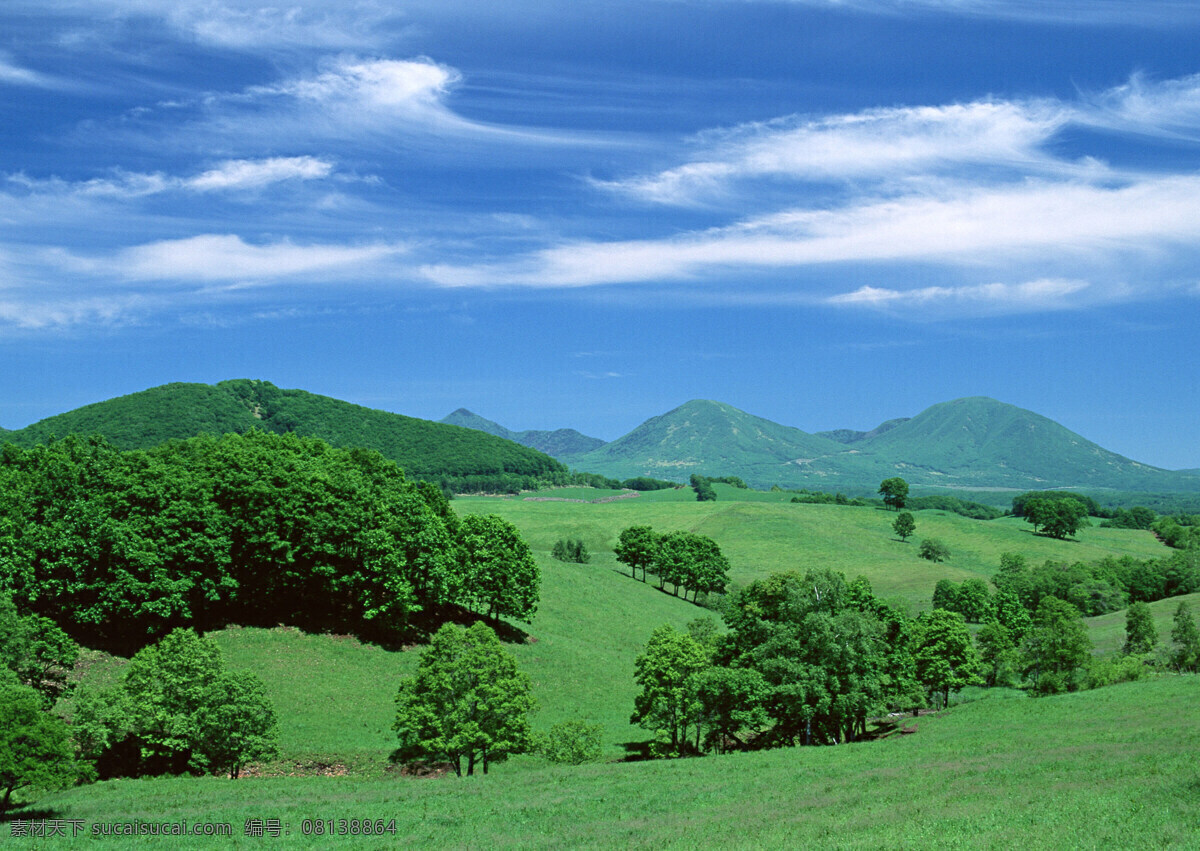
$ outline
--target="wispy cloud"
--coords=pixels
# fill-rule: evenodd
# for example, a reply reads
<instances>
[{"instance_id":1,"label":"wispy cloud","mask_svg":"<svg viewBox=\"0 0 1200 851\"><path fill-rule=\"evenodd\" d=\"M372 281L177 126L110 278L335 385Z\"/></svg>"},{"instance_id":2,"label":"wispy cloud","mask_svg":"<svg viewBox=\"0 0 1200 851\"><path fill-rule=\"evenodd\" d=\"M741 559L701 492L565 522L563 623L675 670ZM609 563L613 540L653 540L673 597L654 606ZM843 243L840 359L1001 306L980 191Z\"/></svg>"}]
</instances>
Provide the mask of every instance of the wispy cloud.
<instances>
[{"instance_id":1,"label":"wispy cloud","mask_svg":"<svg viewBox=\"0 0 1200 851\"><path fill-rule=\"evenodd\" d=\"M197 192L201 193L258 190L273 184L293 180L315 180L329 177L335 165L327 160L310 156L294 157L279 157L255 160L227 160L191 177L179 177L156 173L135 173L118 170L110 177L71 182L56 178L34 180L23 174L8 175L6 181L31 193L124 198L140 197L171 191Z\"/></svg>"},{"instance_id":2,"label":"wispy cloud","mask_svg":"<svg viewBox=\"0 0 1200 851\"><path fill-rule=\"evenodd\" d=\"M786 3L866 13L887 14L932 13L1076 25L1131 25L1139 27L1163 27L1176 23L1200 20L1200 9L1188 0L761 0L761 2Z\"/></svg>"},{"instance_id":3,"label":"wispy cloud","mask_svg":"<svg viewBox=\"0 0 1200 851\"><path fill-rule=\"evenodd\" d=\"M0 52L0 86L6 85L50 89L61 89L67 87L67 83L58 77L39 72L14 64L6 54Z\"/></svg>"},{"instance_id":4,"label":"wispy cloud","mask_svg":"<svg viewBox=\"0 0 1200 851\"><path fill-rule=\"evenodd\" d=\"M995 165L1032 171L1076 171L1080 166L1056 160L1042 151L1041 146L1070 120L1072 110L1053 102L984 101L946 106L876 109L854 114L814 118L792 117L705 134L697 141L706 151L701 159L652 175L596 184L601 187L631 193L648 200L667 203L688 203L708 195L725 193L735 182L756 178L822 181L861 178L900 178L907 175L941 173L966 166Z\"/></svg>"},{"instance_id":5,"label":"wispy cloud","mask_svg":"<svg viewBox=\"0 0 1200 851\"><path fill-rule=\"evenodd\" d=\"M1082 295L1090 286L1086 280L1041 279L1015 284L996 283L953 287L937 286L903 290L884 287L864 286L852 292L835 295L827 299L828 304L889 310L950 312L958 315L976 310L986 313L1043 311L1076 307L1088 300Z\"/></svg>"},{"instance_id":6,"label":"wispy cloud","mask_svg":"<svg viewBox=\"0 0 1200 851\"><path fill-rule=\"evenodd\" d=\"M379 263L407 252L407 246L389 244L345 245L324 244L298 245L286 240L259 245L247 243L240 236L208 234L181 239L164 240L126 248L107 256L85 256L59 251L55 258L63 268L83 273L140 282L245 284L311 278L328 282L332 275L343 281L346 277L378 270Z\"/></svg>"}]
</instances>

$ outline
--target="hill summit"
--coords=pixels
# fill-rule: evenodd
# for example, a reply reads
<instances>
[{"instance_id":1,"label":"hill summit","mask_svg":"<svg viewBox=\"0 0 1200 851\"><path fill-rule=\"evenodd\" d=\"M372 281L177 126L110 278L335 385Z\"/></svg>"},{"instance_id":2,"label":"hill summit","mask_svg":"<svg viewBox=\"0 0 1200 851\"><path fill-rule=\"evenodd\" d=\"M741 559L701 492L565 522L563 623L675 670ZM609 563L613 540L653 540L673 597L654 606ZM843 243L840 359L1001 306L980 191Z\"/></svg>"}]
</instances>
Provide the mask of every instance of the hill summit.
<instances>
[{"instance_id":1,"label":"hill summit","mask_svg":"<svg viewBox=\"0 0 1200 851\"><path fill-rule=\"evenodd\" d=\"M465 408L459 408L442 419L441 423L474 429L506 439L547 454L566 462L578 456L604 445L605 441L585 435L573 429L512 431Z\"/></svg>"}]
</instances>

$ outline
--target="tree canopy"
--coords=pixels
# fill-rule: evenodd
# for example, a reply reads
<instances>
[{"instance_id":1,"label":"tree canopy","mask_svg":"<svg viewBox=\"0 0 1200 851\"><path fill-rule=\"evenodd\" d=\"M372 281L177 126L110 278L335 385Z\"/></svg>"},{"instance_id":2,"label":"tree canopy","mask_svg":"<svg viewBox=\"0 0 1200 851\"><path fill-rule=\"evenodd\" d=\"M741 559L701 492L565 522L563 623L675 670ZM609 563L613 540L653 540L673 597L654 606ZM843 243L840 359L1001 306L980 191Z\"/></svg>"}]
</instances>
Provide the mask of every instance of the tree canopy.
<instances>
[{"instance_id":1,"label":"tree canopy","mask_svg":"<svg viewBox=\"0 0 1200 851\"><path fill-rule=\"evenodd\" d=\"M909 491L909 485L902 477L890 477L881 482L878 492L887 506L898 511L905 507Z\"/></svg>"}]
</instances>

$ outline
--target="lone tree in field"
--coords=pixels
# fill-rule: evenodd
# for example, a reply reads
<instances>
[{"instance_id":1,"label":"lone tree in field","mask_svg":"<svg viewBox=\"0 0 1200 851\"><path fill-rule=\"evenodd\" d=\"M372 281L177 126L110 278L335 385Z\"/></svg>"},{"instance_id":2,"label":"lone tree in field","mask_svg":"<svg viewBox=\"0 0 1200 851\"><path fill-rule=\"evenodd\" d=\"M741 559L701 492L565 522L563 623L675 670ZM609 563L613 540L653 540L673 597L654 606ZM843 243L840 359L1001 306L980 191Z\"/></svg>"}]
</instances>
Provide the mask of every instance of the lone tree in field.
<instances>
[{"instance_id":1,"label":"lone tree in field","mask_svg":"<svg viewBox=\"0 0 1200 851\"><path fill-rule=\"evenodd\" d=\"M78 776L73 744L65 723L42 709L42 697L34 689L18 684L4 674L0 686L0 789L3 793L0 803L0 814L8 810L15 790L29 788L49 791L70 786Z\"/></svg>"},{"instance_id":2,"label":"lone tree in field","mask_svg":"<svg viewBox=\"0 0 1200 851\"><path fill-rule=\"evenodd\" d=\"M402 681L397 698L397 718L393 727L399 738L398 754L401 759L447 761L451 763L460 777L464 758L468 777L479 763L485 775L491 763L503 761L508 755L526 752L532 744L529 716L535 707L529 677L518 670L515 658L503 648L495 633L484 623L478 622L466 629L448 623L438 630L421 659L415 676Z\"/></svg>"},{"instance_id":3,"label":"lone tree in field","mask_svg":"<svg viewBox=\"0 0 1200 851\"><path fill-rule=\"evenodd\" d=\"M901 477L892 477L882 481L878 491L882 497L885 505L898 511L904 508L909 491L909 484Z\"/></svg>"},{"instance_id":4,"label":"lone tree in field","mask_svg":"<svg viewBox=\"0 0 1200 851\"><path fill-rule=\"evenodd\" d=\"M901 540L906 542L908 537L915 533L916 526L914 516L909 512L905 511L898 515L892 526L893 530Z\"/></svg>"},{"instance_id":5,"label":"lone tree in field","mask_svg":"<svg viewBox=\"0 0 1200 851\"><path fill-rule=\"evenodd\" d=\"M659 547L659 537L648 524L628 527L620 533L618 543L614 550L617 560L624 563L630 567L632 577L636 579L638 568L642 571L642 581L646 581L646 568L653 563Z\"/></svg>"},{"instance_id":6,"label":"lone tree in field","mask_svg":"<svg viewBox=\"0 0 1200 851\"><path fill-rule=\"evenodd\" d=\"M1158 644L1158 636L1150 609L1147 603L1138 601L1130 604L1127 610L1126 629L1126 640L1122 652L1128 655L1149 653Z\"/></svg>"},{"instance_id":7,"label":"lone tree in field","mask_svg":"<svg viewBox=\"0 0 1200 851\"><path fill-rule=\"evenodd\" d=\"M936 562L940 562L944 561L950 557L950 553L949 548L939 539L931 538L922 540L919 549L918 553L920 557Z\"/></svg>"}]
</instances>

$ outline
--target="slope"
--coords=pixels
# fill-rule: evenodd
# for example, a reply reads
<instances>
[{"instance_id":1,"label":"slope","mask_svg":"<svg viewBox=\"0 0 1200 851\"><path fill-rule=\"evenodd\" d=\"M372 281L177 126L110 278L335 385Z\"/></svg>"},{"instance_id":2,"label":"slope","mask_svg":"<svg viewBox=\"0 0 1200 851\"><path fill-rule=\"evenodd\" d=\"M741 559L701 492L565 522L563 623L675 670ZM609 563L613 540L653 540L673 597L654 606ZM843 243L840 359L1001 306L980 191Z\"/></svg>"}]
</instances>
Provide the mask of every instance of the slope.
<instances>
[{"instance_id":1,"label":"slope","mask_svg":"<svg viewBox=\"0 0 1200 851\"><path fill-rule=\"evenodd\" d=\"M541 452L477 431L368 408L300 390L285 390L265 381L241 379L212 384L174 383L82 407L3 435L6 441L28 446L71 433L100 434L121 449L145 448L173 438L187 438L199 433L243 433L253 428L318 437L336 446L374 449L415 475L446 475L457 476L508 473L533 476L566 469L558 462Z\"/></svg>"}]
</instances>

